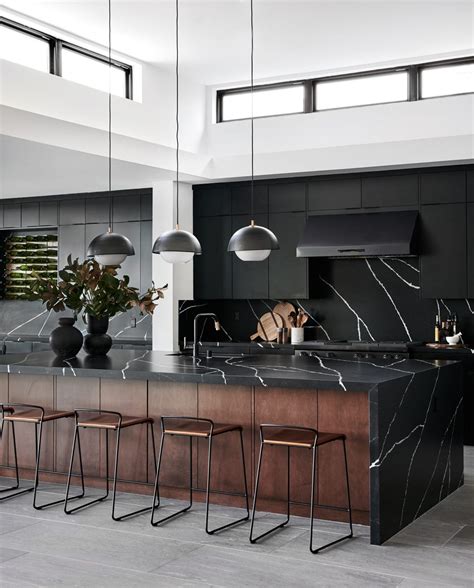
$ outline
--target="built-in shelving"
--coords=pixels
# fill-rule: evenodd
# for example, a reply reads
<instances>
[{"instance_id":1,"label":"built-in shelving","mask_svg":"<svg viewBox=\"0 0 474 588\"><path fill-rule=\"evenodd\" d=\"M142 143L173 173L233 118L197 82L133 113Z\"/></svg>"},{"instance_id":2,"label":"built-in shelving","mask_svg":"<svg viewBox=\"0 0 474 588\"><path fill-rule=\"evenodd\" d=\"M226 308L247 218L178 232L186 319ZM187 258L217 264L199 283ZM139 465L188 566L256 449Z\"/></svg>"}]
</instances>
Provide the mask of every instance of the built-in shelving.
<instances>
[{"instance_id":1,"label":"built-in shelving","mask_svg":"<svg viewBox=\"0 0 474 588\"><path fill-rule=\"evenodd\" d=\"M9 300L17 300L26 299L30 291L30 284L34 280L33 271L42 276L57 280L58 262L58 239L56 234L30 234L10 233L4 241L4 251L5 255L4 262L5 272L4 270L3 298Z\"/></svg>"}]
</instances>

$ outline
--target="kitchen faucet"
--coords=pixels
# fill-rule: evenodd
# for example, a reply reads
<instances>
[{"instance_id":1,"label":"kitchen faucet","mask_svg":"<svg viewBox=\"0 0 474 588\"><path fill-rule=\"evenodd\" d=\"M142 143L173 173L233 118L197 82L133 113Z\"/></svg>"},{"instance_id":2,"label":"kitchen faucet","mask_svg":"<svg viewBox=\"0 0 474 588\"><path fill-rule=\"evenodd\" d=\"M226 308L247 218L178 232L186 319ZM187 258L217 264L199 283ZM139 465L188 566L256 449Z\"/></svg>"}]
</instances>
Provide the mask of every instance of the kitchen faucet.
<instances>
[{"instance_id":1,"label":"kitchen faucet","mask_svg":"<svg viewBox=\"0 0 474 588\"><path fill-rule=\"evenodd\" d=\"M213 318L214 322L214 326L216 331L220 331L220 323L218 317L213 313L198 313L194 318L194 330L193 353L193 358L198 358L199 356L198 325L200 317Z\"/></svg>"}]
</instances>

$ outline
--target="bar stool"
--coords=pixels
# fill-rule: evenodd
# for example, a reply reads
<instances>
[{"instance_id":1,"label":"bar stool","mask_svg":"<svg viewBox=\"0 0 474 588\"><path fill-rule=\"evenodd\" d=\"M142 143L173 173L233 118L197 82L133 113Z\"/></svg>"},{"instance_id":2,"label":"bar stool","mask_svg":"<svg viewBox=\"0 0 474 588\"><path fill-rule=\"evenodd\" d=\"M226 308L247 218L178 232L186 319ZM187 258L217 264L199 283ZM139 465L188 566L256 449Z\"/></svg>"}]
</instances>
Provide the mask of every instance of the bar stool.
<instances>
[{"instance_id":1,"label":"bar stool","mask_svg":"<svg viewBox=\"0 0 474 588\"><path fill-rule=\"evenodd\" d=\"M65 514L71 514L107 499L109 495L109 431L116 431L116 441L114 465L112 513L111 514L113 520L120 521L142 513L148 511L149 507L136 510L118 517L115 515L116 493L118 474L120 442L121 431L132 426L145 424L149 430L151 436L155 469L156 472L156 452L154 436L154 419L147 417L124 416L120 412L97 409L74 409L75 423L75 429L72 446L70 464L67 481L64 509ZM79 432L81 428L86 429L100 429L105 430L106 488L106 494L70 509L68 509L70 486L76 446L77 444L81 478L84 479L82 457Z\"/></svg>"},{"instance_id":2,"label":"bar stool","mask_svg":"<svg viewBox=\"0 0 474 588\"><path fill-rule=\"evenodd\" d=\"M192 453L192 438L202 438L208 440L207 472L206 495L206 507L205 530L207 534L213 534L249 520L250 515L243 439L243 429L241 425L218 424L209 419L192 417L161 416L161 423L162 432L152 506L151 525L157 526L188 511L193 506L192 495L193 490L204 490L200 488L193 488L192 483L193 466ZM245 497L247 513L245 517L209 530L209 505L212 458L212 448L213 440L216 436L234 431L239 432L244 486L244 493L235 493L219 491L212 492L228 495ZM166 436L179 436L189 438L189 504L184 508L159 520L154 520L155 509L160 507L159 480L164 444Z\"/></svg>"},{"instance_id":3,"label":"bar stool","mask_svg":"<svg viewBox=\"0 0 474 588\"><path fill-rule=\"evenodd\" d=\"M63 503L64 499L54 501L40 505L37 504L37 494L39 483L39 478L43 424L49 422L53 422L63 418L70 418L74 416L73 411L65 411L46 409L41 406L22 403L10 403L6 404L0 403L1 424L0 431L0 437L2 436L4 424L6 422L10 423L13 443L13 449L15 466L16 484L7 488L0 490L0 493L11 492L13 493L0 497L0 501L6 500L33 491L33 508L40 510L58 504ZM20 485L15 426L17 422L31 423L35 425L35 473L33 486L19 490ZM73 499L81 498L84 494L84 485L82 485L82 493L70 498ZM16 493L11 491L18 490Z\"/></svg>"},{"instance_id":4,"label":"bar stool","mask_svg":"<svg viewBox=\"0 0 474 588\"><path fill-rule=\"evenodd\" d=\"M261 424L260 429L260 449L252 513L251 526L249 539L251 543L255 543L259 540L278 529L283 527L289 522L290 516L290 451L292 447L312 450L311 489L311 503L304 503L298 502L298 504L306 504L310 506L311 519L310 528L310 551L315 554L337 543L353 537L352 514L349 483L346 446L345 442L346 438L344 434L334 433L323 433L311 428L271 424ZM282 523L256 537L253 537L254 522L263 456L263 450L266 445L282 446L287 448L287 513L286 520ZM317 449L321 446L335 441L342 441L344 458L347 500L347 508L324 505L315 503L315 485ZM329 509L347 512L349 520L350 533L315 549L313 545L314 507L323 507Z\"/></svg>"}]
</instances>

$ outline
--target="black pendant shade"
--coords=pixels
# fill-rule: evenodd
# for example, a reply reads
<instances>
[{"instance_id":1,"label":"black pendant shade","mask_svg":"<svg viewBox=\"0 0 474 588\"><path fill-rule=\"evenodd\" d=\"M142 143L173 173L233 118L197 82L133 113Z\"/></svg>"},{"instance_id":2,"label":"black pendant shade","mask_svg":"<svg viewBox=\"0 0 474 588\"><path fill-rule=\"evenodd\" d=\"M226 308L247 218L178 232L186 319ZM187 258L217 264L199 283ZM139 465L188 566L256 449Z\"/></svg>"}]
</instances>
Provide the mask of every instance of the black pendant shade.
<instances>
[{"instance_id":1,"label":"black pendant shade","mask_svg":"<svg viewBox=\"0 0 474 588\"><path fill-rule=\"evenodd\" d=\"M164 252L185 252L192 253L199 256L202 252L201 246L197 238L191 233L185 230L175 229L161 234L155 241L153 248L153 253L160 254Z\"/></svg>"},{"instance_id":2,"label":"black pendant shade","mask_svg":"<svg viewBox=\"0 0 474 588\"><path fill-rule=\"evenodd\" d=\"M99 235L92 240L88 248L87 253L87 257L94 257L97 261L103 265L120 265L127 256L135 255L135 250L130 240L123 235L109 231Z\"/></svg>"},{"instance_id":3,"label":"black pendant shade","mask_svg":"<svg viewBox=\"0 0 474 588\"><path fill-rule=\"evenodd\" d=\"M251 224L236 231L232 236L229 242L228 247L228 252L264 250L274 250L279 249L278 241L273 232L266 228L258 225Z\"/></svg>"}]
</instances>

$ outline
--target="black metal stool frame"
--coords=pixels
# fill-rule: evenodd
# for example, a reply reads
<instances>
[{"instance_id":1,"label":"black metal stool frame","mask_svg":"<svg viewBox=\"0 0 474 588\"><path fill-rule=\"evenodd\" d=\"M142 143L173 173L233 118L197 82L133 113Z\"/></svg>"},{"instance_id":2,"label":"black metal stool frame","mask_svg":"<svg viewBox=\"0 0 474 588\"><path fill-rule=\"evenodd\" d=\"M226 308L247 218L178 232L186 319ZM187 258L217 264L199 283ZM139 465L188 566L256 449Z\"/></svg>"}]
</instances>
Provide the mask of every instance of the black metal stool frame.
<instances>
[{"instance_id":1,"label":"black metal stool frame","mask_svg":"<svg viewBox=\"0 0 474 588\"><path fill-rule=\"evenodd\" d=\"M205 489L199 488L194 488L192 484L193 463L192 456L192 443L193 435L174 433L170 433L166 431L166 427L165 420L190 420L209 424L209 433L205 436L193 436L208 439L207 480L205 491L206 493L206 506L205 529L206 533L211 535L242 523L248 521L250 517L247 480L243 439L242 425L235 425L235 428L218 433L214 433L214 422L210 419L194 417L161 416L161 439L152 506L151 522L152 526L157 526L178 516L190 510L193 503L193 490L200 491ZM232 493L221 491L213 491L221 494L244 497L246 501L246 508L247 512L246 516L213 529L209 528L210 487L212 458L212 441L215 436L234 431L239 431L244 481L244 493ZM184 508L155 522L154 518L155 509L160 506L159 483L159 478L163 452L166 435L174 436L189 437L189 504Z\"/></svg>"},{"instance_id":2,"label":"black metal stool frame","mask_svg":"<svg viewBox=\"0 0 474 588\"><path fill-rule=\"evenodd\" d=\"M290 521L290 504L297 504L310 506L310 543L309 548L312 553L316 554L336 544L353 537L352 509L351 504L345 435L333 440L341 440L343 445L347 499L347 508L333 506L320 504L315 502L317 451L318 431L312 428L277 424L262 424L260 427L260 448L256 479L249 540L253 544L268 535L285 526ZM287 513L286 520L278 525L256 537L253 536L256 507L258 496L258 490L260 481L261 467L263 459L263 449L265 445L272 445L285 447L285 445L280 443L272 443L271 440L265 442L264 429L270 428L283 428L310 432L314 434L314 440L311 447L312 455L311 486L311 499L310 503L295 501L290 501L290 445L286 445L287 449ZM314 509L318 507L333 510L348 512L350 533L333 541L318 547L313 547L314 529Z\"/></svg>"},{"instance_id":3,"label":"black metal stool frame","mask_svg":"<svg viewBox=\"0 0 474 588\"><path fill-rule=\"evenodd\" d=\"M42 436L45 411L43 407L37 405L21 403L0 403L1 416L0 438L3 434L4 422L8 422L11 426L15 467L16 484L7 488L0 490L0 493L11 492L10 494L0 497L0 501L6 500L33 491L33 507L37 510L41 510L59 504L64 503L64 499L53 501L40 505L37 504L37 493L39 485L39 478ZM12 414L15 408L35 409L40 411L39 422L29 421L24 421L35 425L35 473L33 486L18 491L20 485L15 428L15 421L4 420L5 414ZM85 492L83 477L82 479L82 490L81 494L70 497L71 500L83 497ZM59 419L55 419L50 422L53 422ZM14 409L12 411L8 410L10 408ZM18 490L16 493L12 491Z\"/></svg>"},{"instance_id":4,"label":"black metal stool frame","mask_svg":"<svg viewBox=\"0 0 474 588\"><path fill-rule=\"evenodd\" d=\"M109 497L109 430L115 430L116 432L116 443L114 463L113 492L112 490L112 519L115 521L121 521L143 513L149 511L151 507L146 507L117 517L115 514L116 498L116 491L118 475L118 467L120 444L120 435L122 428L122 413L107 410L81 408L75 410L75 429L71 454L70 464L68 475L64 505L64 513L71 514L105 500ZM93 428L86 426L79 425L79 416L84 413L91 414L109 414L117 417L117 423L114 429L110 429L105 427L93 427L105 430L106 478L106 493L98 498L94 499L68 510L69 493L76 446L77 443L81 477L83 481L84 478L82 456L81 450L79 428ZM152 441L153 454L155 470L156 472L156 449L154 436L153 421L148 421L139 424L146 424L149 430Z\"/></svg>"}]
</instances>

